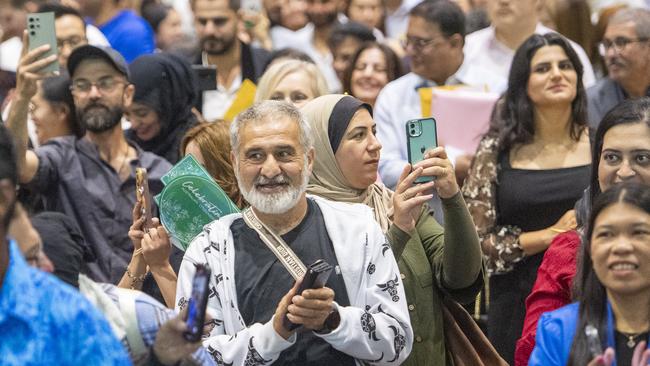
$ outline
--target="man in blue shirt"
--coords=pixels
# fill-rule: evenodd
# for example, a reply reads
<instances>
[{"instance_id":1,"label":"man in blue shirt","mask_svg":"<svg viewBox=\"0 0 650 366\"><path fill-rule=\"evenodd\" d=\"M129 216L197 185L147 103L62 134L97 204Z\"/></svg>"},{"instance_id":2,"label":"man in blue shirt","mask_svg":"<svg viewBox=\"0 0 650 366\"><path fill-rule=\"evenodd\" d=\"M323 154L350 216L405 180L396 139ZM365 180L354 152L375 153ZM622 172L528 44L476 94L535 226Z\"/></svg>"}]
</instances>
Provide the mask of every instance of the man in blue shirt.
<instances>
[{"instance_id":1,"label":"man in blue shirt","mask_svg":"<svg viewBox=\"0 0 650 366\"><path fill-rule=\"evenodd\" d=\"M140 55L153 53L155 49L155 38L153 30L149 24L132 10L128 9L121 9L117 0L90 0L88 1L79 2L81 14L91 19L94 25L98 27L108 40L112 48L118 51L126 60L129 63Z\"/></svg>"},{"instance_id":2,"label":"man in blue shirt","mask_svg":"<svg viewBox=\"0 0 650 366\"><path fill-rule=\"evenodd\" d=\"M1 365L130 365L130 361L123 346L119 343L105 319L78 292L49 275L29 267L22 257L16 244L6 238L9 219L12 215L15 205L15 188L18 181L18 169L11 136L0 123L0 356Z\"/></svg>"}]
</instances>

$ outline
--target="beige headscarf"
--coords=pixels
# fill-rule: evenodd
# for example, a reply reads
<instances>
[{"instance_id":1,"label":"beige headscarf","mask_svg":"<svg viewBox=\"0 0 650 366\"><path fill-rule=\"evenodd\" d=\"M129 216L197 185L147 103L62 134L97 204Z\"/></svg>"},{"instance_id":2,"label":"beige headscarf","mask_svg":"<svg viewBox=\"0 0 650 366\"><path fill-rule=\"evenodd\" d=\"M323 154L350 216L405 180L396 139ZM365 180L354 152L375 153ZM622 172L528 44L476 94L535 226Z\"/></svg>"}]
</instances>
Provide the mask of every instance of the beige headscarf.
<instances>
[{"instance_id":1,"label":"beige headscarf","mask_svg":"<svg viewBox=\"0 0 650 366\"><path fill-rule=\"evenodd\" d=\"M301 111L311 126L314 137L315 159L312 173L307 189L308 193L326 198L335 201L355 203L363 203L374 209L375 220L380 224L383 232L387 232L391 222L393 212L392 197L392 192L381 184L375 183L364 190L353 189L340 170L330 143L328 132L329 119L337 103L343 98L353 98L346 95L327 95L316 98L301 108Z\"/></svg>"}]
</instances>

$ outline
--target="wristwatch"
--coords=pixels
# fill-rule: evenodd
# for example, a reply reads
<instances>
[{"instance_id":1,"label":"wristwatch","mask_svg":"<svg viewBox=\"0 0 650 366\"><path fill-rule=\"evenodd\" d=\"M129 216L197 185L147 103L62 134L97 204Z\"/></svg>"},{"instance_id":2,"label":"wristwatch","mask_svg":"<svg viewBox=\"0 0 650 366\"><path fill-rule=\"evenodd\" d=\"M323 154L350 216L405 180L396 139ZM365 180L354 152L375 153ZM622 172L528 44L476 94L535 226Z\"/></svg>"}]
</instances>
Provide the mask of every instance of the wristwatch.
<instances>
[{"instance_id":1,"label":"wristwatch","mask_svg":"<svg viewBox=\"0 0 650 366\"><path fill-rule=\"evenodd\" d=\"M337 310L333 310L329 314L325 320L321 329L316 331L316 333L321 334L327 334L331 332L336 329L339 325L341 320L339 312Z\"/></svg>"}]
</instances>

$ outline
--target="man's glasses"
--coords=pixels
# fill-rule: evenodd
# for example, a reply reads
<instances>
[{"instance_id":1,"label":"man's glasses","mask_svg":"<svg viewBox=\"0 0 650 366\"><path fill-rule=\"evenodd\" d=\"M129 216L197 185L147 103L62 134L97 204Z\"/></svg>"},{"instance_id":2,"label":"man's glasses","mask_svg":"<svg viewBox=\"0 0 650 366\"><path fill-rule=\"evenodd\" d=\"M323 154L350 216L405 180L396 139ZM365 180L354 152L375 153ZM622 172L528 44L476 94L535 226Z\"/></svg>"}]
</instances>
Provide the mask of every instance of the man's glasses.
<instances>
[{"instance_id":1,"label":"man's glasses","mask_svg":"<svg viewBox=\"0 0 650 366\"><path fill-rule=\"evenodd\" d=\"M423 38L407 36L402 40L402 46L405 50L410 44L416 51L421 51L428 47L429 47L436 43L436 39L437 40L443 37L440 36L436 37L427 39Z\"/></svg>"},{"instance_id":2,"label":"man's glasses","mask_svg":"<svg viewBox=\"0 0 650 366\"><path fill-rule=\"evenodd\" d=\"M648 38L642 38L632 39L624 37L618 37L613 40L605 39L599 43L599 50L600 54L604 56L609 49L613 48L616 53L622 52L629 44L637 42L644 42L648 41Z\"/></svg>"},{"instance_id":3,"label":"man's glasses","mask_svg":"<svg viewBox=\"0 0 650 366\"><path fill-rule=\"evenodd\" d=\"M90 81L85 79L78 79L73 81L70 89L73 93L80 94L86 94L90 92L94 85L98 90L100 92L104 94L114 91L117 85L126 84L126 82L122 80L111 77L104 77L95 82Z\"/></svg>"},{"instance_id":4,"label":"man's glasses","mask_svg":"<svg viewBox=\"0 0 650 366\"><path fill-rule=\"evenodd\" d=\"M71 37L63 39L57 39L57 47L60 49L64 48L67 44L71 49L73 49L80 45L84 44L88 43L87 42L86 38L79 36L71 36Z\"/></svg>"}]
</instances>

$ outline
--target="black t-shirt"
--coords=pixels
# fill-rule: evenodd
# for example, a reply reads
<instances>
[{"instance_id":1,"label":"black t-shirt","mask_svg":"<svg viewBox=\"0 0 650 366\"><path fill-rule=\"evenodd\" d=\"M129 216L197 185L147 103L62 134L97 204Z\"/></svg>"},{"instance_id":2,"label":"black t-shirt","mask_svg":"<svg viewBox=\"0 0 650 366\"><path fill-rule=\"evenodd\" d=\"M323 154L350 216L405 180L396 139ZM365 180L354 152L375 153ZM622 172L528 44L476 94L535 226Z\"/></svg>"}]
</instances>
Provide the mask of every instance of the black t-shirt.
<instances>
[{"instance_id":1,"label":"black t-shirt","mask_svg":"<svg viewBox=\"0 0 650 366\"><path fill-rule=\"evenodd\" d=\"M294 280L270 249L260 239L257 233L246 225L243 219L236 219L229 228L233 234L235 253L235 282L237 290L238 307L244 321L248 325L268 322L272 317L281 299L293 286ZM338 270L338 264L331 240L327 232L322 213L315 202L308 200L308 208L306 216L296 228L282 236L284 240L305 264L309 265L319 259L323 259L335 268L326 285L334 291L336 302L342 306L350 306L344 281ZM299 333L296 343L292 347L282 352L275 365L355 365L353 358L333 348L330 344L309 332Z\"/></svg>"},{"instance_id":2,"label":"black t-shirt","mask_svg":"<svg viewBox=\"0 0 650 366\"><path fill-rule=\"evenodd\" d=\"M639 343L644 340L648 340L649 332L642 333L634 337L634 346L631 347L627 344L629 340L628 336L625 335L618 331L615 331L615 340L616 346L615 353L616 357L617 365L622 366L626 366L631 365L631 363L635 347Z\"/></svg>"}]
</instances>

